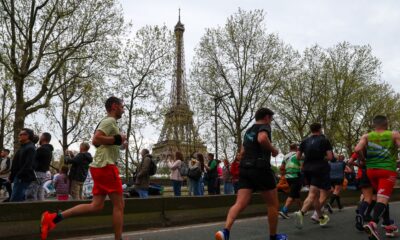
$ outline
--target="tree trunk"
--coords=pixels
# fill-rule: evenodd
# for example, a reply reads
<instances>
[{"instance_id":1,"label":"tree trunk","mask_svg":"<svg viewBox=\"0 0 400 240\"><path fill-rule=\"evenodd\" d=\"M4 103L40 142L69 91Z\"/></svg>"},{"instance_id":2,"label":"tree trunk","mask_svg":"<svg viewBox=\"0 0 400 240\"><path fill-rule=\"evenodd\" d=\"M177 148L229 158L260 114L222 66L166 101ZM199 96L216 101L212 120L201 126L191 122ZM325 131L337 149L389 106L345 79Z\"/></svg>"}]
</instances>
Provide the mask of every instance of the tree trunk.
<instances>
[{"instance_id":1,"label":"tree trunk","mask_svg":"<svg viewBox=\"0 0 400 240\"><path fill-rule=\"evenodd\" d=\"M14 135L13 137L14 141L13 145L14 149L14 153L18 150L19 146L19 140L18 142L19 137L19 133L22 128L24 128L26 113L23 104L23 99L21 102L21 100L17 98L16 101L15 115L14 120L13 129Z\"/></svg>"},{"instance_id":2,"label":"tree trunk","mask_svg":"<svg viewBox=\"0 0 400 240\"><path fill-rule=\"evenodd\" d=\"M1 107L0 126L0 149L4 149L4 145L5 131L5 126L6 122L5 115L5 111L6 99L7 91L4 87L3 91L3 95Z\"/></svg>"}]
</instances>

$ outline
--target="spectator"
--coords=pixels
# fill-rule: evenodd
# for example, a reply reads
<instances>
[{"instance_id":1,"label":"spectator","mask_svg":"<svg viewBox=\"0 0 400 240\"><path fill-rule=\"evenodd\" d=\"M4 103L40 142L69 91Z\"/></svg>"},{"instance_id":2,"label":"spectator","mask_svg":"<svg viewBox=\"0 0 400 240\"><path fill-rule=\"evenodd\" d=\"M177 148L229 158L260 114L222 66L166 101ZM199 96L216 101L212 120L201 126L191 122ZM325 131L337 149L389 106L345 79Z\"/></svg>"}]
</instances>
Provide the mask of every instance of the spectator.
<instances>
[{"instance_id":1,"label":"spectator","mask_svg":"<svg viewBox=\"0 0 400 240\"><path fill-rule=\"evenodd\" d=\"M32 182L36 180L34 172L34 163L36 152L35 146L32 141L34 137L34 133L32 129L24 128L19 132L19 142L21 145L15 154L12 162L11 173L9 179L13 184L12 194L10 200L12 202L26 201L26 191L29 186Z\"/></svg>"},{"instance_id":2,"label":"spectator","mask_svg":"<svg viewBox=\"0 0 400 240\"><path fill-rule=\"evenodd\" d=\"M171 158L169 158L167 164L169 168L171 171L170 178L173 184L174 196L181 196L181 188L183 179L180 173L180 169L182 164L183 158L183 157L182 153L178 151L175 155L175 159Z\"/></svg>"},{"instance_id":3,"label":"spectator","mask_svg":"<svg viewBox=\"0 0 400 240\"><path fill-rule=\"evenodd\" d=\"M217 159L217 172L218 176L216 184L216 194L219 195L220 195L221 192L220 191L221 184L223 181L222 182L223 173L221 165L220 166L221 161Z\"/></svg>"},{"instance_id":4,"label":"spectator","mask_svg":"<svg viewBox=\"0 0 400 240\"><path fill-rule=\"evenodd\" d=\"M200 164L201 176L199 180L199 189L201 197L203 194L204 196L204 189L205 175L206 171L205 166L204 155L200 153L197 153L196 155L196 159L198 160Z\"/></svg>"},{"instance_id":5,"label":"spectator","mask_svg":"<svg viewBox=\"0 0 400 240\"><path fill-rule=\"evenodd\" d=\"M138 193L140 198L148 198L148 192L150 175L149 175L151 160L152 156L150 154L148 149L143 149L141 152L142 160L137 170L136 180L135 184L135 188Z\"/></svg>"},{"instance_id":6,"label":"spectator","mask_svg":"<svg viewBox=\"0 0 400 240\"><path fill-rule=\"evenodd\" d=\"M232 194L234 193L234 189L233 187L231 171L230 172L231 166L228 160L226 159L223 160L224 165L222 169L222 178L224 185L224 194Z\"/></svg>"},{"instance_id":7,"label":"spectator","mask_svg":"<svg viewBox=\"0 0 400 240\"><path fill-rule=\"evenodd\" d=\"M213 195L217 194L217 181L218 177L217 166L218 164L216 159L214 159L214 154L210 153L209 152L207 156L208 160L208 163L205 167L207 171L207 178L208 184L207 182L208 188L208 195Z\"/></svg>"},{"instance_id":8,"label":"spectator","mask_svg":"<svg viewBox=\"0 0 400 240\"><path fill-rule=\"evenodd\" d=\"M234 187L234 192L236 195L238 191L239 173L239 156L236 156L234 160L231 165L230 170L231 175L232 179L233 189Z\"/></svg>"},{"instance_id":9,"label":"spectator","mask_svg":"<svg viewBox=\"0 0 400 240\"><path fill-rule=\"evenodd\" d=\"M27 193L27 199L35 201L40 200L38 201L43 201L45 196L45 192L43 186L48 179L46 172L49 171L51 162L53 157L53 153L54 147L50 144L51 138L51 134L46 132L45 132L40 136L39 141L40 147L36 149L35 166L36 181L33 181L29 187Z\"/></svg>"},{"instance_id":10,"label":"spectator","mask_svg":"<svg viewBox=\"0 0 400 240\"><path fill-rule=\"evenodd\" d=\"M201 165L199 161L197 159L193 158L189 162L189 166L188 181L190 181L191 190L190 188L190 190L194 196L200 196L201 192L200 191L200 179L202 174L201 171Z\"/></svg>"},{"instance_id":11,"label":"spectator","mask_svg":"<svg viewBox=\"0 0 400 240\"><path fill-rule=\"evenodd\" d=\"M70 181L67 175L68 171L68 167L66 166L62 166L59 176L58 174L54 179L54 185L57 197L57 199L61 201L65 201L69 199L69 195Z\"/></svg>"},{"instance_id":12,"label":"spectator","mask_svg":"<svg viewBox=\"0 0 400 240\"><path fill-rule=\"evenodd\" d=\"M83 200L82 193L83 189L83 185L87 177L89 168L89 164L93 161L92 155L87 151L90 149L90 145L86 142L82 142L80 145L80 151L75 157L70 150L65 157L65 164L72 164L69 174L69 177L71 181L71 185L70 192L73 200Z\"/></svg>"},{"instance_id":13,"label":"spectator","mask_svg":"<svg viewBox=\"0 0 400 240\"><path fill-rule=\"evenodd\" d=\"M10 150L6 149L4 149L1 151L0 160L0 189L3 185L5 187L8 193L8 198L3 201L5 202L9 201L11 194L12 190L11 188L11 184L8 180L10 174L11 168L11 160L9 157Z\"/></svg>"}]
</instances>

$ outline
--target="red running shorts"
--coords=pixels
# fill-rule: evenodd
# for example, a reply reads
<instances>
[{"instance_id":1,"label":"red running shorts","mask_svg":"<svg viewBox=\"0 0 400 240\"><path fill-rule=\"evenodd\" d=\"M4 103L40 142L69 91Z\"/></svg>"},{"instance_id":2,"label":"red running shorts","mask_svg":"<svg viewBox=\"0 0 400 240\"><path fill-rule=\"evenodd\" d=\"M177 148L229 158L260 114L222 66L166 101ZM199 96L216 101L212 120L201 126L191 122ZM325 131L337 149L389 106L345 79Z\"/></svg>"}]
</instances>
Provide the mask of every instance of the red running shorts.
<instances>
[{"instance_id":1,"label":"red running shorts","mask_svg":"<svg viewBox=\"0 0 400 240\"><path fill-rule=\"evenodd\" d=\"M122 182L119 176L119 171L116 165L109 164L104 167L100 168L98 168L90 167L90 172L93 179L94 185L92 190L92 194L95 195L107 195L111 193L117 193L122 195L123 192L122 187Z\"/></svg>"}]
</instances>

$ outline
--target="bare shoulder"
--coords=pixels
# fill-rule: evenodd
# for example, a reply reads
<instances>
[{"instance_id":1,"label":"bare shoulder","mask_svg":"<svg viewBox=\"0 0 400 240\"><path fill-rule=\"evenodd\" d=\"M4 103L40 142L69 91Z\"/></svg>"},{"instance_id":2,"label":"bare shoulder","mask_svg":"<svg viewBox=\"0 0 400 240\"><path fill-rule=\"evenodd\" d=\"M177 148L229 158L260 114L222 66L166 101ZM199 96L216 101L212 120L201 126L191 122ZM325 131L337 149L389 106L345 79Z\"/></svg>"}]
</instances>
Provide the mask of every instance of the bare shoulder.
<instances>
[{"instance_id":1,"label":"bare shoulder","mask_svg":"<svg viewBox=\"0 0 400 240\"><path fill-rule=\"evenodd\" d=\"M400 135L400 133L397 131L392 131L392 137L395 139L399 139Z\"/></svg>"}]
</instances>

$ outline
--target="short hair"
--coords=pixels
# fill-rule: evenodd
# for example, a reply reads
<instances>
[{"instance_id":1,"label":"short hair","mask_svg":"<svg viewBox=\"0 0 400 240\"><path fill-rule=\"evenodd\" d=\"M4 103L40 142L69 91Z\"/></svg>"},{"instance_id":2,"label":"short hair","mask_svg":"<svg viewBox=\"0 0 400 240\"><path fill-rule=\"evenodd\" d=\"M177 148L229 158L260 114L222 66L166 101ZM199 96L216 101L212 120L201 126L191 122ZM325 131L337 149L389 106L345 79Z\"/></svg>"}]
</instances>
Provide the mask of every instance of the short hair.
<instances>
[{"instance_id":1,"label":"short hair","mask_svg":"<svg viewBox=\"0 0 400 240\"><path fill-rule=\"evenodd\" d=\"M8 155L10 152L10 150L8 149L4 149L1 151L7 152Z\"/></svg>"},{"instance_id":2,"label":"short hair","mask_svg":"<svg viewBox=\"0 0 400 240\"><path fill-rule=\"evenodd\" d=\"M148 149L142 149L142 152L145 154L149 154L150 153Z\"/></svg>"},{"instance_id":3,"label":"short hair","mask_svg":"<svg viewBox=\"0 0 400 240\"><path fill-rule=\"evenodd\" d=\"M183 154L181 152L177 151L175 154L175 158L176 160L180 160L183 161L184 159L183 158Z\"/></svg>"},{"instance_id":4,"label":"short hair","mask_svg":"<svg viewBox=\"0 0 400 240\"><path fill-rule=\"evenodd\" d=\"M50 133L46 132L44 132L43 134L42 132L42 137L48 142L50 142L52 137Z\"/></svg>"},{"instance_id":5,"label":"short hair","mask_svg":"<svg viewBox=\"0 0 400 240\"><path fill-rule=\"evenodd\" d=\"M105 105L106 111L109 112L111 111L113 103L114 104L121 104L123 103L122 99L118 98L114 96L110 97L106 100Z\"/></svg>"},{"instance_id":6,"label":"short hair","mask_svg":"<svg viewBox=\"0 0 400 240\"><path fill-rule=\"evenodd\" d=\"M255 114L255 119L256 121L261 120L266 116L268 115L269 116L273 116L274 114L275 113L271 110L267 108L261 108L257 110Z\"/></svg>"},{"instance_id":7,"label":"short hair","mask_svg":"<svg viewBox=\"0 0 400 240\"><path fill-rule=\"evenodd\" d=\"M89 143L85 142L83 142L79 145L82 147L87 151L91 148L90 147Z\"/></svg>"},{"instance_id":8,"label":"short hair","mask_svg":"<svg viewBox=\"0 0 400 240\"><path fill-rule=\"evenodd\" d=\"M297 150L298 146L298 144L296 143L291 143L290 146L290 150Z\"/></svg>"},{"instance_id":9,"label":"short hair","mask_svg":"<svg viewBox=\"0 0 400 240\"><path fill-rule=\"evenodd\" d=\"M208 153L207 156L212 158L213 160L214 158L214 154L212 153Z\"/></svg>"},{"instance_id":10,"label":"short hair","mask_svg":"<svg viewBox=\"0 0 400 240\"><path fill-rule=\"evenodd\" d=\"M34 142L35 138L35 135L33 130L28 128L22 128L21 131L25 131L28 135L29 140L33 142Z\"/></svg>"},{"instance_id":11,"label":"short hair","mask_svg":"<svg viewBox=\"0 0 400 240\"><path fill-rule=\"evenodd\" d=\"M376 127L387 127L388 125L388 120L386 116L380 115L378 115L374 117L373 122L373 126Z\"/></svg>"},{"instance_id":12,"label":"short hair","mask_svg":"<svg viewBox=\"0 0 400 240\"><path fill-rule=\"evenodd\" d=\"M322 126L320 123L312 123L310 126L310 131L313 133L317 132L321 130Z\"/></svg>"}]
</instances>

